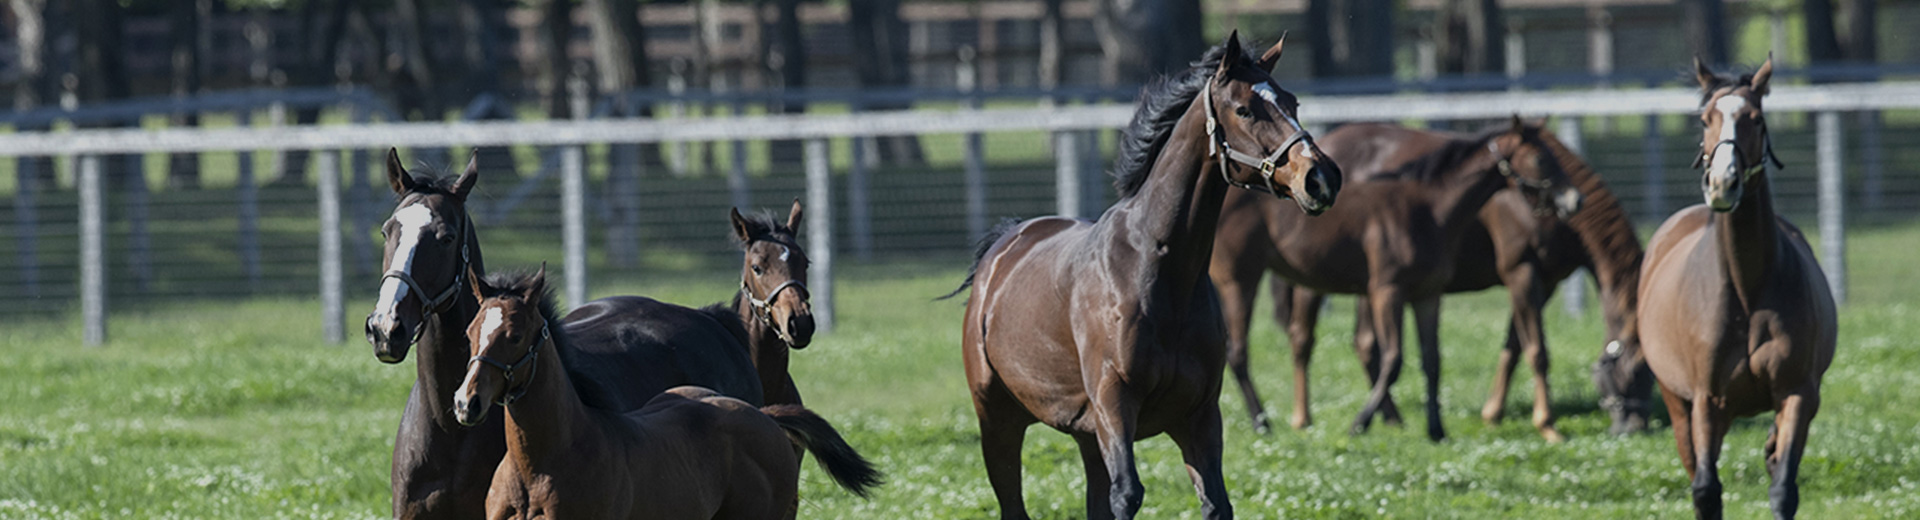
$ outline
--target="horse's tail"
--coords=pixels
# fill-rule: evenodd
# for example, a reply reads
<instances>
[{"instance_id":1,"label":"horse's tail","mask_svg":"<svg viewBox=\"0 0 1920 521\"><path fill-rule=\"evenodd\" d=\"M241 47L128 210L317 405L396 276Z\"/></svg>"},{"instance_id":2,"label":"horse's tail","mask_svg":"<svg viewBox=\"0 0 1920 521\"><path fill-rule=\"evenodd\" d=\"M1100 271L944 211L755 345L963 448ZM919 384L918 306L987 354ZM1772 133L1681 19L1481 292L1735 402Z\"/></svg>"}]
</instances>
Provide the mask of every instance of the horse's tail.
<instances>
[{"instance_id":1,"label":"horse's tail","mask_svg":"<svg viewBox=\"0 0 1920 521\"><path fill-rule=\"evenodd\" d=\"M958 288L947 294L933 300L944 300L949 299L965 291L973 285L980 263L988 251L996 243L1004 236L1020 224L1018 219L1007 218L994 225L977 243L973 261L965 278Z\"/></svg>"},{"instance_id":2,"label":"horse's tail","mask_svg":"<svg viewBox=\"0 0 1920 521\"><path fill-rule=\"evenodd\" d=\"M830 423L813 412L799 405L784 404L765 407L760 410L773 419L794 441L798 446L812 452L819 463L840 486L862 497L868 497L872 488L883 483L883 474L847 443Z\"/></svg>"}]
</instances>

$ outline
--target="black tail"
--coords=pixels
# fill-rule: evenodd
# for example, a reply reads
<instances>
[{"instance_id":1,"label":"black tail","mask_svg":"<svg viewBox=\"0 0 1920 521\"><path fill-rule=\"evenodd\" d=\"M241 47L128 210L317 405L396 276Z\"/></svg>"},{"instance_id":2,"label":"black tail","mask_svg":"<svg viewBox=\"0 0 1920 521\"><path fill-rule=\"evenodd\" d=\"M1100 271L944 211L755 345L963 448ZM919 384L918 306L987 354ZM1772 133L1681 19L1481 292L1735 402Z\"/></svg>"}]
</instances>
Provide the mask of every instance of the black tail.
<instances>
[{"instance_id":1,"label":"black tail","mask_svg":"<svg viewBox=\"0 0 1920 521\"><path fill-rule=\"evenodd\" d=\"M814 454L815 458L840 486L864 498L869 497L870 489L883 483L883 475L843 439L830 423L813 412L798 405L785 404L765 407L760 410L769 416L794 439L797 444Z\"/></svg>"},{"instance_id":2,"label":"black tail","mask_svg":"<svg viewBox=\"0 0 1920 521\"><path fill-rule=\"evenodd\" d=\"M973 262L966 277L958 288L950 293L934 299L935 300L944 300L949 299L965 291L972 286L981 261L990 248L1004 236L1020 224L1020 219L1006 218L995 225L977 242Z\"/></svg>"}]
</instances>

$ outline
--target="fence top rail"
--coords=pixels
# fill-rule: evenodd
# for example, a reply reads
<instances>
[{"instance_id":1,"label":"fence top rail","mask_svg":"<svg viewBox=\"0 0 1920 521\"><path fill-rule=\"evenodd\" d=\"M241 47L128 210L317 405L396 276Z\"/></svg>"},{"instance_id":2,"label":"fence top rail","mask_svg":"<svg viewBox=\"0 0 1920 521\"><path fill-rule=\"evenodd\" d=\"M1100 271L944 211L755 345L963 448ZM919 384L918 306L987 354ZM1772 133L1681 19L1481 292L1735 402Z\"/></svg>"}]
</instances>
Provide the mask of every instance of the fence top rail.
<instances>
[{"instance_id":1,"label":"fence top rail","mask_svg":"<svg viewBox=\"0 0 1920 521\"><path fill-rule=\"evenodd\" d=\"M1120 128L1128 121L1134 108L1122 105L940 111L917 110L829 115L781 115L703 119L631 119L390 123L359 125L210 129L98 129L0 134L0 156L29 156L244 150L278 150L517 145L554 146L606 143L833 138L847 136L969 133L1037 130L1046 131ZM1304 100L1301 119L1314 124L1415 119L1483 119L1518 114L1525 116L1579 116L1694 113L1699 97L1693 89L1654 89L1311 97ZM1851 111L1920 108L1920 82L1776 86L1767 100L1770 109L1783 112Z\"/></svg>"}]
</instances>

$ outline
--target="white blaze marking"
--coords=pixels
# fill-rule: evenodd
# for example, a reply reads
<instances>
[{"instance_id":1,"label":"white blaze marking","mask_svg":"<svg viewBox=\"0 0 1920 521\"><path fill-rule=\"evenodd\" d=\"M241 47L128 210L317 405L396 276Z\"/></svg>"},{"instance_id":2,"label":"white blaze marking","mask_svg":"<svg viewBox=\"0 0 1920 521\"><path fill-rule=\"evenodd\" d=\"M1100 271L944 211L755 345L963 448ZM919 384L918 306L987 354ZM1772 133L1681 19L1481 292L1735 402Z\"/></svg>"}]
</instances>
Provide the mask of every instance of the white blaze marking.
<instances>
[{"instance_id":1,"label":"white blaze marking","mask_svg":"<svg viewBox=\"0 0 1920 521\"><path fill-rule=\"evenodd\" d=\"M1719 140L1709 152L1709 175L1717 176L1729 170L1735 160L1732 143L1737 140L1737 127L1735 123L1736 113L1746 107L1745 97L1733 96L1723 96L1714 102L1714 109L1721 114L1721 125L1719 135Z\"/></svg>"},{"instance_id":2,"label":"white blaze marking","mask_svg":"<svg viewBox=\"0 0 1920 521\"><path fill-rule=\"evenodd\" d=\"M1281 109L1278 103L1278 89L1269 82L1264 82L1253 85L1252 90L1271 105L1282 120L1292 126L1294 132L1299 133L1307 132L1303 126L1292 115ZM1310 148L1304 154L1309 158L1313 157Z\"/></svg>"},{"instance_id":3,"label":"white blaze marking","mask_svg":"<svg viewBox=\"0 0 1920 521\"><path fill-rule=\"evenodd\" d=\"M425 229L434 219L431 210L422 204L415 204L396 211L393 216L399 227L399 236L397 245L393 255L392 269L411 275L412 262L418 245ZM384 278L381 287L375 315L392 317L400 301L409 294L409 286L397 278Z\"/></svg>"},{"instance_id":4,"label":"white blaze marking","mask_svg":"<svg viewBox=\"0 0 1920 521\"><path fill-rule=\"evenodd\" d=\"M479 345L482 350L486 349L495 331L504 324L504 320L500 308L494 307L490 307L486 309L481 326L480 336L475 340Z\"/></svg>"},{"instance_id":5,"label":"white blaze marking","mask_svg":"<svg viewBox=\"0 0 1920 521\"><path fill-rule=\"evenodd\" d=\"M780 256L780 261L785 262L789 259L790 251L787 246L781 245L782 253Z\"/></svg>"}]
</instances>

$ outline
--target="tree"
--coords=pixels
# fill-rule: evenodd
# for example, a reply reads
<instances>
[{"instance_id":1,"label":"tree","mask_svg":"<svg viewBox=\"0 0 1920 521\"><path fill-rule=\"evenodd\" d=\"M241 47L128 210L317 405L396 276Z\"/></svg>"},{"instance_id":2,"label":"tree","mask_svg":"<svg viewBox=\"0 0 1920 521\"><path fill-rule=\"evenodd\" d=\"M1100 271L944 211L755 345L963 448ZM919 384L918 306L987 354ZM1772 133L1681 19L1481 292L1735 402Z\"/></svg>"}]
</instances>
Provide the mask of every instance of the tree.
<instances>
[{"instance_id":1,"label":"tree","mask_svg":"<svg viewBox=\"0 0 1920 521\"><path fill-rule=\"evenodd\" d=\"M1103 75L1111 85L1134 85L1143 83L1155 75L1180 71L1209 47L1201 32L1202 17L1199 2L1190 0L1095 0L1094 26L1100 40L1104 56Z\"/></svg>"},{"instance_id":2,"label":"tree","mask_svg":"<svg viewBox=\"0 0 1920 521\"><path fill-rule=\"evenodd\" d=\"M1702 60L1712 66L1723 67L1727 65L1730 59L1726 31L1725 10L1722 0L1681 0L1686 28L1686 35L1690 49Z\"/></svg>"},{"instance_id":3,"label":"tree","mask_svg":"<svg viewBox=\"0 0 1920 521\"><path fill-rule=\"evenodd\" d=\"M65 23L64 2L49 2L45 0L9 0L9 9L15 21L13 35L19 54L17 69L20 75L15 84L14 111L27 111L48 103L57 98L56 80L50 43L70 26ZM21 194L54 186L55 178L51 157L21 157L16 160L16 182ZM49 127L43 125L36 128L22 128L17 130L45 130Z\"/></svg>"},{"instance_id":4,"label":"tree","mask_svg":"<svg viewBox=\"0 0 1920 521\"><path fill-rule=\"evenodd\" d=\"M799 17L799 0L775 0L776 17L772 25L770 46L765 51L762 63L767 67L771 81L770 89L777 98L769 105L769 112L785 114L802 113L805 109L805 103L789 101L785 97L790 89L798 89L806 86L807 64L802 26ZM802 159L800 142L793 140L778 140L770 143L770 158L773 165L798 164ZM756 5L756 14L765 11Z\"/></svg>"},{"instance_id":5,"label":"tree","mask_svg":"<svg viewBox=\"0 0 1920 521\"><path fill-rule=\"evenodd\" d=\"M651 84L645 33L638 17L638 4L633 0L587 0L595 65L601 91L613 95L614 108L619 115L652 118L651 106L644 104L630 106L624 93ZM642 171L647 165L657 163L657 147L631 144L614 144L611 148L607 184L607 202L612 217L607 224L606 252L609 263L616 267L627 267L638 262L637 232L639 217L639 181Z\"/></svg>"},{"instance_id":6,"label":"tree","mask_svg":"<svg viewBox=\"0 0 1920 521\"><path fill-rule=\"evenodd\" d=\"M169 31L168 36L171 59L171 95L182 99L198 94L202 87L202 57L210 43L210 34L207 28L212 9L212 0L176 0L168 4ZM167 176L167 186L172 189L196 189L200 187L200 156L196 153L177 153L170 155ZM198 113L175 113L170 124L175 127L196 127L199 123Z\"/></svg>"},{"instance_id":7,"label":"tree","mask_svg":"<svg viewBox=\"0 0 1920 521\"><path fill-rule=\"evenodd\" d=\"M539 75L539 89L544 95L547 115L551 119L565 119L571 117L566 82L572 66L567 47L572 38L573 26L570 18L572 7L569 0L544 0L540 5L541 18L539 42L544 59L538 60L536 65Z\"/></svg>"},{"instance_id":8,"label":"tree","mask_svg":"<svg viewBox=\"0 0 1920 521\"><path fill-rule=\"evenodd\" d=\"M1315 78L1341 77L1388 77L1393 73L1392 48L1393 37L1392 24L1392 0L1308 0L1307 12L1309 44L1312 49L1310 69Z\"/></svg>"},{"instance_id":9,"label":"tree","mask_svg":"<svg viewBox=\"0 0 1920 521\"><path fill-rule=\"evenodd\" d=\"M1501 44L1506 31L1502 12L1495 0L1443 0L1434 22L1433 33L1438 49L1438 70L1443 73L1460 74L1495 73L1505 69L1504 48Z\"/></svg>"},{"instance_id":10,"label":"tree","mask_svg":"<svg viewBox=\"0 0 1920 521\"><path fill-rule=\"evenodd\" d=\"M335 68L340 56L339 49L346 27L349 10L354 7L355 0L306 0L300 10L299 60L290 67L288 76L295 86L316 87L331 85L335 79ZM305 150L288 150L277 161L280 170L273 183L279 185L296 185L306 183L310 152ZM320 110L316 107L303 107L295 111L295 125L317 125Z\"/></svg>"},{"instance_id":11,"label":"tree","mask_svg":"<svg viewBox=\"0 0 1920 521\"><path fill-rule=\"evenodd\" d=\"M864 88L893 88L909 86L911 78L906 25L899 16L900 0L852 0L849 5L849 20L857 75ZM903 135L876 137L879 158L885 163L899 165L918 165L924 162L923 152L916 136ZM897 110L909 108L911 104L903 102L883 102L862 105L859 109Z\"/></svg>"}]
</instances>

